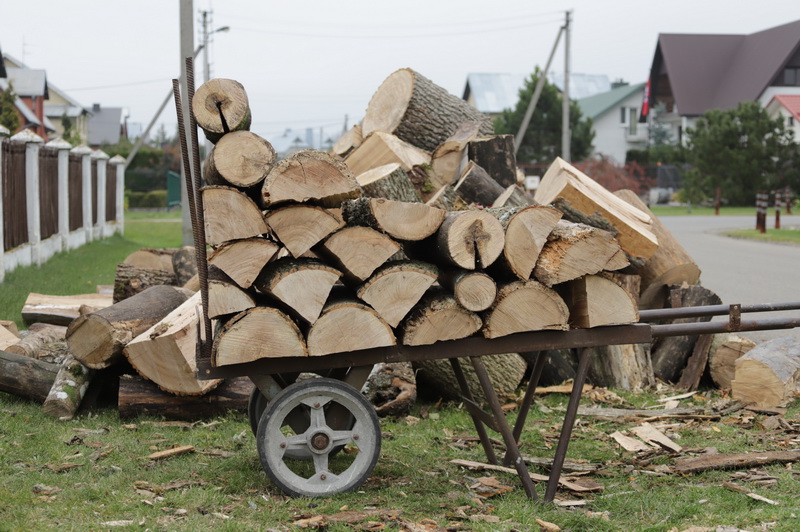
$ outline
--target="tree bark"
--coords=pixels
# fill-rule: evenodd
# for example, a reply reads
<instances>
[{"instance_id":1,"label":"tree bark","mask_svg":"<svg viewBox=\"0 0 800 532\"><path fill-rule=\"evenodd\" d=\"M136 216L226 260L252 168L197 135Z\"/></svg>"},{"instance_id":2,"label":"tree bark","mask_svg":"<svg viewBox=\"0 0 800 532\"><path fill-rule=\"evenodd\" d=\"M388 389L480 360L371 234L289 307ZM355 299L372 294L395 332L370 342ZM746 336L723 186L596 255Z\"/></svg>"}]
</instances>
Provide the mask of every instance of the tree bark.
<instances>
[{"instance_id":1,"label":"tree bark","mask_svg":"<svg viewBox=\"0 0 800 532\"><path fill-rule=\"evenodd\" d=\"M176 248L166 248L158 249L144 248L133 252L126 257L121 263L144 269L156 269L171 273L173 272L173 256L177 250Z\"/></svg>"},{"instance_id":2,"label":"tree bark","mask_svg":"<svg viewBox=\"0 0 800 532\"><path fill-rule=\"evenodd\" d=\"M354 300L336 300L327 305L318 320L313 323L307 335L308 356L320 356L333 353L353 351L377 347L396 345L396 340L394 334L384 319L376 311L364 304Z\"/></svg>"},{"instance_id":3,"label":"tree bark","mask_svg":"<svg viewBox=\"0 0 800 532\"><path fill-rule=\"evenodd\" d=\"M431 264L420 261L397 261L388 263L380 268L363 284L357 290L358 298L370 305L390 326L395 327L408 313L428 289L436 281L438 274L438 269Z\"/></svg>"},{"instance_id":4,"label":"tree bark","mask_svg":"<svg viewBox=\"0 0 800 532\"><path fill-rule=\"evenodd\" d=\"M748 403L753 403L759 407L778 407L786 406L796 399L800 386L800 341L792 337L782 337L770 340L760 344L735 361L735 376L731 384L733 398Z\"/></svg>"},{"instance_id":5,"label":"tree bark","mask_svg":"<svg viewBox=\"0 0 800 532\"><path fill-rule=\"evenodd\" d=\"M496 216L500 222L505 234L502 258L497 262L495 270L499 270L501 276L509 274L525 281L529 280L533 272L541 252L547 242L549 236L561 218L561 213L557 209L537 205L518 208L502 208L490 209L489 212Z\"/></svg>"},{"instance_id":6,"label":"tree bark","mask_svg":"<svg viewBox=\"0 0 800 532\"><path fill-rule=\"evenodd\" d=\"M431 397L441 397L457 400L461 399L462 394L449 360L445 359L416 361L412 364L417 373L417 389L419 394ZM526 370L526 361L516 353L507 353L480 357L486 368L496 393L500 397L511 395L515 393L523 378ZM468 358L459 358L469 388L477 402L486 402L485 397L472 365Z\"/></svg>"},{"instance_id":7,"label":"tree bark","mask_svg":"<svg viewBox=\"0 0 800 532\"><path fill-rule=\"evenodd\" d=\"M392 163L365 171L355 178L363 191L364 196L374 198L386 198L394 201L411 202L422 202L413 183L406 172L399 163Z\"/></svg>"},{"instance_id":8,"label":"tree bark","mask_svg":"<svg viewBox=\"0 0 800 532\"><path fill-rule=\"evenodd\" d=\"M641 390L651 388L655 383L650 355L650 344L626 344L623 345L600 346L588 349L592 350L589 363L588 380L596 386L628 390Z\"/></svg>"},{"instance_id":9,"label":"tree bark","mask_svg":"<svg viewBox=\"0 0 800 532\"><path fill-rule=\"evenodd\" d=\"M251 122L251 114L247 94L243 86L235 80L217 78L209 81L200 86L195 93L192 103L192 111L198 126L202 128L207 139L213 143L218 142L223 135L231 131L248 130Z\"/></svg>"},{"instance_id":10,"label":"tree bark","mask_svg":"<svg viewBox=\"0 0 800 532\"><path fill-rule=\"evenodd\" d=\"M499 184L488 174L486 170L473 161L469 161L454 188L460 197L469 204L479 205L485 207L491 207L494 203L505 191L504 187Z\"/></svg>"},{"instance_id":11,"label":"tree bark","mask_svg":"<svg viewBox=\"0 0 800 532\"><path fill-rule=\"evenodd\" d=\"M395 363L383 363L377 364L371 373L364 387L364 395L375 408L378 417L402 417L409 414L416 401L417 396L416 389L416 378L410 362L397 362Z\"/></svg>"},{"instance_id":12,"label":"tree bark","mask_svg":"<svg viewBox=\"0 0 800 532\"><path fill-rule=\"evenodd\" d=\"M749 339L734 334L726 333L714 335L709 355L709 369L710 377L717 386L722 389L730 389L732 380L734 379L735 361L755 347L756 343Z\"/></svg>"},{"instance_id":13,"label":"tree bark","mask_svg":"<svg viewBox=\"0 0 800 532\"><path fill-rule=\"evenodd\" d=\"M295 314L309 324L313 324L319 316L332 288L342 275L339 271L321 262L310 259L281 259L268 264L256 280L254 286L261 292L271 296L282 303Z\"/></svg>"},{"instance_id":14,"label":"tree bark","mask_svg":"<svg viewBox=\"0 0 800 532\"><path fill-rule=\"evenodd\" d=\"M157 269L144 269L131 266L124 264L118 264L116 269L113 296L113 303L117 304L144 291L145 290L154 286L172 286L176 284L176 278L175 273ZM78 316L77 311L74 317Z\"/></svg>"},{"instance_id":15,"label":"tree bark","mask_svg":"<svg viewBox=\"0 0 800 532\"><path fill-rule=\"evenodd\" d=\"M46 345L51 343L63 341L66 333L66 328L62 326L49 326L30 333L23 338L17 338L17 343L11 345L6 348L7 353L8 352L33 358L39 358L39 354Z\"/></svg>"},{"instance_id":16,"label":"tree bark","mask_svg":"<svg viewBox=\"0 0 800 532\"><path fill-rule=\"evenodd\" d=\"M60 326L67 326L80 315L80 307L85 306L96 308L103 308L111 305L113 301L111 296L96 294L86 294L67 296L59 296L29 293L21 311L22 318L29 325L36 323L43 323Z\"/></svg>"},{"instance_id":17,"label":"tree bark","mask_svg":"<svg viewBox=\"0 0 800 532\"><path fill-rule=\"evenodd\" d=\"M297 259L329 235L343 226L341 220L330 211L318 206L299 204L285 206L272 210L268 213L266 218L269 225L283 246Z\"/></svg>"},{"instance_id":18,"label":"tree bark","mask_svg":"<svg viewBox=\"0 0 800 532\"><path fill-rule=\"evenodd\" d=\"M177 250L172 256L172 268L176 277L176 286L184 286L193 277L197 275L196 254L194 246L184 246Z\"/></svg>"},{"instance_id":19,"label":"tree bark","mask_svg":"<svg viewBox=\"0 0 800 532\"><path fill-rule=\"evenodd\" d=\"M342 210L343 216L348 225L355 225L369 227L385 233L398 240L413 241L422 240L435 233L442 223L446 214L444 210L418 203L399 202L386 199L361 198L344 203Z\"/></svg>"},{"instance_id":20,"label":"tree bark","mask_svg":"<svg viewBox=\"0 0 800 532\"><path fill-rule=\"evenodd\" d=\"M95 372L82 364L72 356L68 356L62 363L51 388L43 404L44 412L56 418L63 420L70 420L75 416Z\"/></svg>"},{"instance_id":21,"label":"tree bark","mask_svg":"<svg viewBox=\"0 0 800 532\"><path fill-rule=\"evenodd\" d=\"M514 135L506 134L474 139L469 142L467 150L469 160L474 162L481 167L500 185L505 188L517 184L517 168L514 141Z\"/></svg>"},{"instance_id":22,"label":"tree bark","mask_svg":"<svg viewBox=\"0 0 800 532\"><path fill-rule=\"evenodd\" d=\"M214 246L230 241L258 236L268 233L269 229L263 215L254 201L244 193L232 187L208 186L201 189L202 198L204 209L204 219L207 244Z\"/></svg>"},{"instance_id":23,"label":"tree bark","mask_svg":"<svg viewBox=\"0 0 800 532\"><path fill-rule=\"evenodd\" d=\"M567 330L568 310L563 299L553 290L535 281L516 281L501 286L494 304L490 309L483 313L484 326L483 331L484 336L488 338L494 338L520 332L550 329L557 330Z\"/></svg>"},{"instance_id":24,"label":"tree bark","mask_svg":"<svg viewBox=\"0 0 800 532\"><path fill-rule=\"evenodd\" d=\"M277 157L275 150L268 141L249 131L233 131L223 136L209 152L203 167L203 176L209 185L231 186L242 189L260 185L274 165Z\"/></svg>"},{"instance_id":25,"label":"tree bark","mask_svg":"<svg viewBox=\"0 0 800 532\"><path fill-rule=\"evenodd\" d=\"M454 183L462 173L467 160L467 147L470 141L476 138L481 127L481 122L475 121L461 124L456 131L433 151L431 162L432 169L437 177L436 184L437 188Z\"/></svg>"},{"instance_id":26,"label":"tree bark","mask_svg":"<svg viewBox=\"0 0 800 532\"><path fill-rule=\"evenodd\" d=\"M51 363L21 355L0 350L0 391L42 403L47 398L61 365Z\"/></svg>"},{"instance_id":27,"label":"tree bark","mask_svg":"<svg viewBox=\"0 0 800 532\"><path fill-rule=\"evenodd\" d=\"M515 184L507 187L501 195L497 197L491 207L525 207L534 204L533 198L523 188Z\"/></svg>"},{"instance_id":28,"label":"tree bark","mask_svg":"<svg viewBox=\"0 0 800 532\"><path fill-rule=\"evenodd\" d=\"M298 327L286 314L275 308L269 307L256 307L238 314L226 322L216 335L212 350L212 358L214 365L219 366L249 362L263 358L308 356L305 340Z\"/></svg>"}]
</instances>

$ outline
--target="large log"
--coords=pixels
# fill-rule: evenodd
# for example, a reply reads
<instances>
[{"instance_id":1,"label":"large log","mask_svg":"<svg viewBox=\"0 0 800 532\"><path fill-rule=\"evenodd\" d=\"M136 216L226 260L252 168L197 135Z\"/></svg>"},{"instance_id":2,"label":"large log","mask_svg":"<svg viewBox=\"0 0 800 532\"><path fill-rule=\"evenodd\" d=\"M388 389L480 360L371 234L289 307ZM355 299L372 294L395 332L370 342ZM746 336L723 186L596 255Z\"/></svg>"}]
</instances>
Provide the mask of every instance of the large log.
<instances>
[{"instance_id":1,"label":"large log","mask_svg":"<svg viewBox=\"0 0 800 532\"><path fill-rule=\"evenodd\" d=\"M422 75L408 68L395 72L385 79L370 100L362 124L363 135L367 135L374 131L383 131L392 133L403 140L429 152L433 151L460 127L465 122L477 121L481 123L480 134L489 135L494 132L490 119L463 100L451 94Z\"/></svg>"},{"instance_id":2,"label":"large log","mask_svg":"<svg viewBox=\"0 0 800 532\"><path fill-rule=\"evenodd\" d=\"M79 317L71 323L67 330L66 339L69 347L75 358L88 367L94 369L107 368L122 359L122 350L130 341L165 317L174 309L187 300L187 293L182 289L169 286L155 286L114 305Z\"/></svg>"},{"instance_id":3,"label":"large log","mask_svg":"<svg viewBox=\"0 0 800 532\"><path fill-rule=\"evenodd\" d=\"M18 396L41 403L47 398L61 365L51 363L21 355L0 350L0 391Z\"/></svg>"},{"instance_id":4,"label":"large log","mask_svg":"<svg viewBox=\"0 0 800 532\"><path fill-rule=\"evenodd\" d=\"M203 176L209 185L233 186L239 188L247 188L260 185L274 165L277 157L274 149L268 141L249 131L234 131L223 136L209 152L203 167Z\"/></svg>"},{"instance_id":5,"label":"large log","mask_svg":"<svg viewBox=\"0 0 800 532\"><path fill-rule=\"evenodd\" d=\"M384 363L376 364L363 388L362 392L369 402L375 407L376 413L379 417L402 417L408 415L415 403L417 397L416 388L416 377L410 362L396 362L394 363Z\"/></svg>"},{"instance_id":6,"label":"large log","mask_svg":"<svg viewBox=\"0 0 800 532\"><path fill-rule=\"evenodd\" d=\"M286 314L275 308L269 307L256 307L238 314L226 322L217 333L212 348L212 360L216 366L222 366L253 361L263 358L308 356L306 343L297 325Z\"/></svg>"},{"instance_id":7,"label":"large log","mask_svg":"<svg viewBox=\"0 0 800 532\"><path fill-rule=\"evenodd\" d=\"M448 138L434 150L432 154L431 165L434 173L437 177L436 188L456 182L461 173L467 161L467 147L470 141L476 138L481 127L481 121L465 122Z\"/></svg>"},{"instance_id":8,"label":"large log","mask_svg":"<svg viewBox=\"0 0 800 532\"><path fill-rule=\"evenodd\" d=\"M709 352L708 369L712 380L720 389L730 389L732 381L735 375L735 362L742 356L751 350L756 347L756 343L747 338L728 333L723 333L715 335Z\"/></svg>"},{"instance_id":9,"label":"large log","mask_svg":"<svg viewBox=\"0 0 800 532\"><path fill-rule=\"evenodd\" d=\"M396 339L389 325L376 311L364 304L354 300L339 299L328 304L309 330L307 337L308 352L309 356L319 356L333 353L395 345Z\"/></svg>"},{"instance_id":10,"label":"large log","mask_svg":"<svg viewBox=\"0 0 800 532\"><path fill-rule=\"evenodd\" d=\"M79 316L81 307L89 307L97 309L109 306L113 303L113 299L110 295L92 294L84 294L63 296L29 293L21 311L21 315L26 324L39 323L44 323L61 326L66 326Z\"/></svg>"},{"instance_id":11,"label":"large log","mask_svg":"<svg viewBox=\"0 0 800 532\"><path fill-rule=\"evenodd\" d=\"M505 188L499 184L488 174L486 170L471 160L466 166L458 181L454 187L459 196L467 203L485 207L491 207L500 196L505 192Z\"/></svg>"},{"instance_id":12,"label":"large log","mask_svg":"<svg viewBox=\"0 0 800 532\"><path fill-rule=\"evenodd\" d=\"M430 164L430 154L384 131L375 131L365 136L361 144L357 147L346 157L345 162L355 175L359 175L371 169L392 163L399 164L404 171L410 171L414 166Z\"/></svg>"},{"instance_id":13,"label":"large log","mask_svg":"<svg viewBox=\"0 0 800 532\"><path fill-rule=\"evenodd\" d=\"M38 355L48 344L63 341L66 333L66 328L62 326L47 326L31 332L21 338L16 338L17 342L4 348L8 352L34 358L40 358Z\"/></svg>"},{"instance_id":14,"label":"large log","mask_svg":"<svg viewBox=\"0 0 800 532\"><path fill-rule=\"evenodd\" d=\"M619 345L601 346L590 348L592 352L589 361L588 378L591 383L597 386L628 390L640 390L651 388L655 383L650 355L650 344L625 344Z\"/></svg>"},{"instance_id":15,"label":"large log","mask_svg":"<svg viewBox=\"0 0 800 532\"><path fill-rule=\"evenodd\" d=\"M445 359L414 361L412 364L417 373L417 386L418 394L430 397L441 397L458 400L462 397L461 391L449 361ZM523 378L527 368L525 360L519 355L514 353L483 356L481 358L497 395L501 397L513 395L517 390ZM469 388L475 399L480 402L485 402L485 397L470 360L462 357L459 361Z\"/></svg>"},{"instance_id":16,"label":"large log","mask_svg":"<svg viewBox=\"0 0 800 532\"><path fill-rule=\"evenodd\" d=\"M561 218L561 212L554 208L537 205L526 206L528 207L493 209L489 211L498 218L505 233L503 252L501 260L497 262L498 268L502 268L502 274L506 271L520 279L526 281L530 279L540 254L547 241L550 234Z\"/></svg>"},{"instance_id":17,"label":"large log","mask_svg":"<svg viewBox=\"0 0 800 532\"><path fill-rule=\"evenodd\" d=\"M202 128L207 139L213 143L217 142L223 135L231 131L248 130L251 122L251 114L247 94L243 86L238 81L222 78L215 78L201 85L195 93L192 102L192 111L198 126Z\"/></svg>"},{"instance_id":18,"label":"large log","mask_svg":"<svg viewBox=\"0 0 800 532\"><path fill-rule=\"evenodd\" d=\"M265 234L269 231L264 217L255 202L244 193L232 187L208 186L201 189L204 212L206 239L208 244L214 246L230 241L258 236Z\"/></svg>"},{"instance_id":19,"label":"large log","mask_svg":"<svg viewBox=\"0 0 800 532\"><path fill-rule=\"evenodd\" d=\"M564 301L555 291L536 281L516 281L504 285L499 288L497 298L491 308L483 313L484 326L483 331L484 336L488 338L495 338L519 332L542 330L550 329L555 330L566 330L568 326L568 309Z\"/></svg>"},{"instance_id":20,"label":"large log","mask_svg":"<svg viewBox=\"0 0 800 532\"><path fill-rule=\"evenodd\" d=\"M118 409L120 418L129 419L141 416L147 416L179 421L194 421L221 416L230 411L246 412L254 385L249 378L243 377L227 379L212 390L201 396L180 396L162 391L155 383L139 376L124 375L119 378Z\"/></svg>"},{"instance_id":21,"label":"large log","mask_svg":"<svg viewBox=\"0 0 800 532\"><path fill-rule=\"evenodd\" d=\"M420 197L413 183L406 172L399 163L392 163L368 170L357 176L356 179L366 197L391 199L395 201L414 202L421 202Z\"/></svg>"},{"instance_id":22,"label":"large log","mask_svg":"<svg viewBox=\"0 0 800 532\"><path fill-rule=\"evenodd\" d=\"M196 254L194 246L183 246L172 255L172 268L175 274L176 280L176 286L185 286L193 277L197 275Z\"/></svg>"},{"instance_id":23,"label":"large log","mask_svg":"<svg viewBox=\"0 0 800 532\"><path fill-rule=\"evenodd\" d=\"M659 246L655 253L640 267L633 266L633 272L641 276L641 283L640 308L660 308L664 306L669 286L686 284L693 285L699 282L701 271L691 256L672 234L649 209L636 193L629 190L618 190L615 195L637 208L651 216L651 229L658 240Z\"/></svg>"},{"instance_id":24,"label":"large log","mask_svg":"<svg viewBox=\"0 0 800 532\"><path fill-rule=\"evenodd\" d=\"M288 202L311 202L327 207L338 207L344 200L361 196L361 190L350 168L339 159L327 153L314 150L305 150L295 153L279 162L269 173L263 183L260 199L265 208Z\"/></svg>"},{"instance_id":25,"label":"large log","mask_svg":"<svg viewBox=\"0 0 800 532\"><path fill-rule=\"evenodd\" d=\"M464 211L448 212L436 234L430 242L426 242L421 249L425 254L437 258L441 263L469 270L486 268L496 261L503 251L505 243L505 234L501 224L493 215L486 211L477 209Z\"/></svg>"},{"instance_id":26,"label":"large log","mask_svg":"<svg viewBox=\"0 0 800 532\"><path fill-rule=\"evenodd\" d=\"M270 261L279 249L278 245L264 238L250 238L241 240L233 241L224 244L209 254L208 263L220 269L240 287L246 289L250 287L266 264Z\"/></svg>"},{"instance_id":27,"label":"large log","mask_svg":"<svg viewBox=\"0 0 800 532\"><path fill-rule=\"evenodd\" d=\"M63 361L50 390L43 404L43 411L53 417L63 420L69 420L74 417L78 409L95 372L82 364L70 355Z\"/></svg>"},{"instance_id":28,"label":"large log","mask_svg":"<svg viewBox=\"0 0 800 532\"><path fill-rule=\"evenodd\" d=\"M368 227L356 226L351 226L338 230L319 245L319 252L324 256L352 282L365 280L371 276L375 270L401 249L399 244L387 235Z\"/></svg>"},{"instance_id":29,"label":"large log","mask_svg":"<svg viewBox=\"0 0 800 532\"><path fill-rule=\"evenodd\" d=\"M267 222L283 246L297 259L329 235L343 226L342 220L329 210L318 206L302 204L294 204L271 210L267 215Z\"/></svg>"},{"instance_id":30,"label":"large log","mask_svg":"<svg viewBox=\"0 0 800 532\"><path fill-rule=\"evenodd\" d=\"M116 266L115 279L113 293L113 303L116 304L141 292L153 286L174 285L178 282L174 273L158 269L145 269L136 267L121 263ZM87 303L88 307L93 305Z\"/></svg>"},{"instance_id":31,"label":"large log","mask_svg":"<svg viewBox=\"0 0 800 532\"><path fill-rule=\"evenodd\" d=\"M431 264L420 261L397 261L388 263L381 267L364 283L357 290L357 296L376 310L381 317L394 328L404 318L432 284L436 281L438 274L438 269Z\"/></svg>"},{"instance_id":32,"label":"large log","mask_svg":"<svg viewBox=\"0 0 800 532\"><path fill-rule=\"evenodd\" d=\"M313 324L319 316L332 288L342 275L338 270L321 262L310 259L281 259L268 264L253 284L261 292L271 296L282 303L295 314L309 324Z\"/></svg>"},{"instance_id":33,"label":"large log","mask_svg":"<svg viewBox=\"0 0 800 532\"><path fill-rule=\"evenodd\" d=\"M438 342L468 337L480 330L482 323L480 316L474 312L468 310L458 303L452 295L443 290L432 290L423 297L420 301L408 314L398 328L399 334L402 344L407 345L428 345Z\"/></svg>"},{"instance_id":34,"label":"large log","mask_svg":"<svg viewBox=\"0 0 800 532\"><path fill-rule=\"evenodd\" d=\"M795 400L800 390L800 341L793 337L780 337L761 343L736 360L734 378L731 383L732 397L737 400L767 408L786 406Z\"/></svg>"},{"instance_id":35,"label":"large log","mask_svg":"<svg viewBox=\"0 0 800 532\"><path fill-rule=\"evenodd\" d=\"M507 134L479 138L470 141L467 148L468 159L481 167L499 184L504 188L517 184L517 172L515 142L513 135Z\"/></svg>"},{"instance_id":36,"label":"large log","mask_svg":"<svg viewBox=\"0 0 800 532\"><path fill-rule=\"evenodd\" d=\"M658 241L651 228L650 216L614 195L588 176L562 159L558 157L545 173L533 198L540 204L549 204L559 197L568 200L573 208L588 216L593 215L598 212L618 230L617 238L621 247L629 254L646 259L653 255L658 247Z\"/></svg>"},{"instance_id":37,"label":"large log","mask_svg":"<svg viewBox=\"0 0 800 532\"><path fill-rule=\"evenodd\" d=\"M386 199L366 198L362 198L346 202L343 206L342 214L347 224L369 227L386 233L397 240L414 241L422 240L435 233L441 225L446 213L444 210L418 203L399 202Z\"/></svg>"},{"instance_id":38,"label":"large log","mask_svg":"<svg viewBox=\"0 0 800 532\"><path fill-rule=\"evenodd\" d=\"M144 248L135 251L128 255L121 263L144 269L155 269L162 270L166 272L173 272L172 259L173 254L177 251L177 248L166 248L158 249Z\"/></svg>"}]
</instances>

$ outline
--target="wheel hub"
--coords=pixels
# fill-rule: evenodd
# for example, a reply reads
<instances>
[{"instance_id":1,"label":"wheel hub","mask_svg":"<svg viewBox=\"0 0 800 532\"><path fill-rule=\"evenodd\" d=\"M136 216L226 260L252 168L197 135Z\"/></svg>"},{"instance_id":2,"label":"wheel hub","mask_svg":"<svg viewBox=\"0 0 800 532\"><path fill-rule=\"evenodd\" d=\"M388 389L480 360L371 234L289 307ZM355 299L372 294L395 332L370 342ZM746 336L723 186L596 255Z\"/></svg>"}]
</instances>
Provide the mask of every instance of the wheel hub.
<instances>
[{"instance_id":1,"label":"wheel hub","mask_svg":"<svg viewBox=\"0 0 800 532\"><path fill-rule=\"evenodd\" d=\"M328 435L322 432L316 432L310 439L310 444L313 450L318 451L324 451L330 444L330 439Z\"/></svg>"}]
</instances>

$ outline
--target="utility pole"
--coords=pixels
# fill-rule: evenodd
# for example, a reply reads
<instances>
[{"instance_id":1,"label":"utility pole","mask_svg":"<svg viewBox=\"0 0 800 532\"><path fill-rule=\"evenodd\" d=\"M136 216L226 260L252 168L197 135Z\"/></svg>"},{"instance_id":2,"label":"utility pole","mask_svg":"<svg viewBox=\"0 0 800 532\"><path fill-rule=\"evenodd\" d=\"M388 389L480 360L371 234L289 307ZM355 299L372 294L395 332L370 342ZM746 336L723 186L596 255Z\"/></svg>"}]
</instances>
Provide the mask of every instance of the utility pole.
<instances>
[{"instance_id":1,"label":"utility pole","mask_svg":"<svg viewBox=\"0 0 800 532\"><path fill-rule=\"evenodd\" d=\"M185 58L194 56L193 0L180 0L179 8L180 32L180 70L182 107L184 111L184 124L179 124L185 131L190 132L190 116L191 110L188 103L188 88L186 72ZM182 245L187 246L192 246L194 242L190 215L188 193L186 187L183 166L181 166L181 197L182 219ZM191 136L187 134L187 151L192 154ZM193 158L189 158L191 168Z\"/></svg>"},{"instance_id":2,"label":"utility pole","mask_svg":"<svg viewBox=\"0 0 800 532\"><path fill-rule=\"evenodd\" d=\"M570 27L572 11L566 11L566 17L564 29L565 37L565 64L562 100L562 158L567 162L571 162L570 143L571 138L570 123L570 108L569 87L570 65L570 39L571 29Z\"/></svg>"}]
</instances>

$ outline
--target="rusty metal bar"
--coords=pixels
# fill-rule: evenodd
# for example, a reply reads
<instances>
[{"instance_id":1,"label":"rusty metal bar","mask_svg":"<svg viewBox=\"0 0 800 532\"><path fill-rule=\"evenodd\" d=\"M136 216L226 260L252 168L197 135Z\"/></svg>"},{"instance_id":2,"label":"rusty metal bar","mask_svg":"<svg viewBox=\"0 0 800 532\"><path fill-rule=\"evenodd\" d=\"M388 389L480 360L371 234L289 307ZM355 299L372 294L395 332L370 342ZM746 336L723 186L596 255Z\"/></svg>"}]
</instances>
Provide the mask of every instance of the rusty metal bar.
<instances>
[{"instance_id":1,"label":"rusty metal bar","mask_svg":"<svg viewBox=\"0 0 800 532\"><path fill-rule=\"evenodd\" d=\"M699 322L657 325L651 325L652 337L683 336L731 332L742 332L768 330L789 329L800 327L800 318L770 318L761 320L741 321L738 327L734 328L735 324L730 321L726 322Z\"/></svg>"},{"instance_id":2,"label":"rusty metal bar","mask_svg":"<svg viewBox=\"0 0 800 532\"><path fill-rule=\"evenodd\" d=\"M733 305L714 305L660 309L639 310L640 321L647 322L684 318L717 316L728 315ZM750 313L795 310L800 309L800 302L784 302L782 303L773 303L744 305L740 305L740 313Z\"/></svg>"},{"instance_id":3,"label":"rusty metal bar","mask_svg":"<svg viewBox=\"0 0 800 532\"><path fill-rule=\"evenodd\" d=\"M519 412L515 421L513 431L514 441L519 442L535 392L537 386L543 369L546 358L544 353L540 351L536 353L536 358L526 389L526 391L520 406ZM511 455L506 454L504 461L505 466L510 465Z\"/></svg>"},{"instance_id":4,"label":"rusty metal bar","mask_svg":"<svg viewBox=\"0 0 800 532\"><path fill-rule=\"evenodd\" d=\"M469 408L467 408L487 457L487 461L492 464L497 464L498 461L490 440L481 419ZM464 398L474 404L474 398L465 377L459 360L454 357L449 360Z\"/></svg>"}]
</instances>

